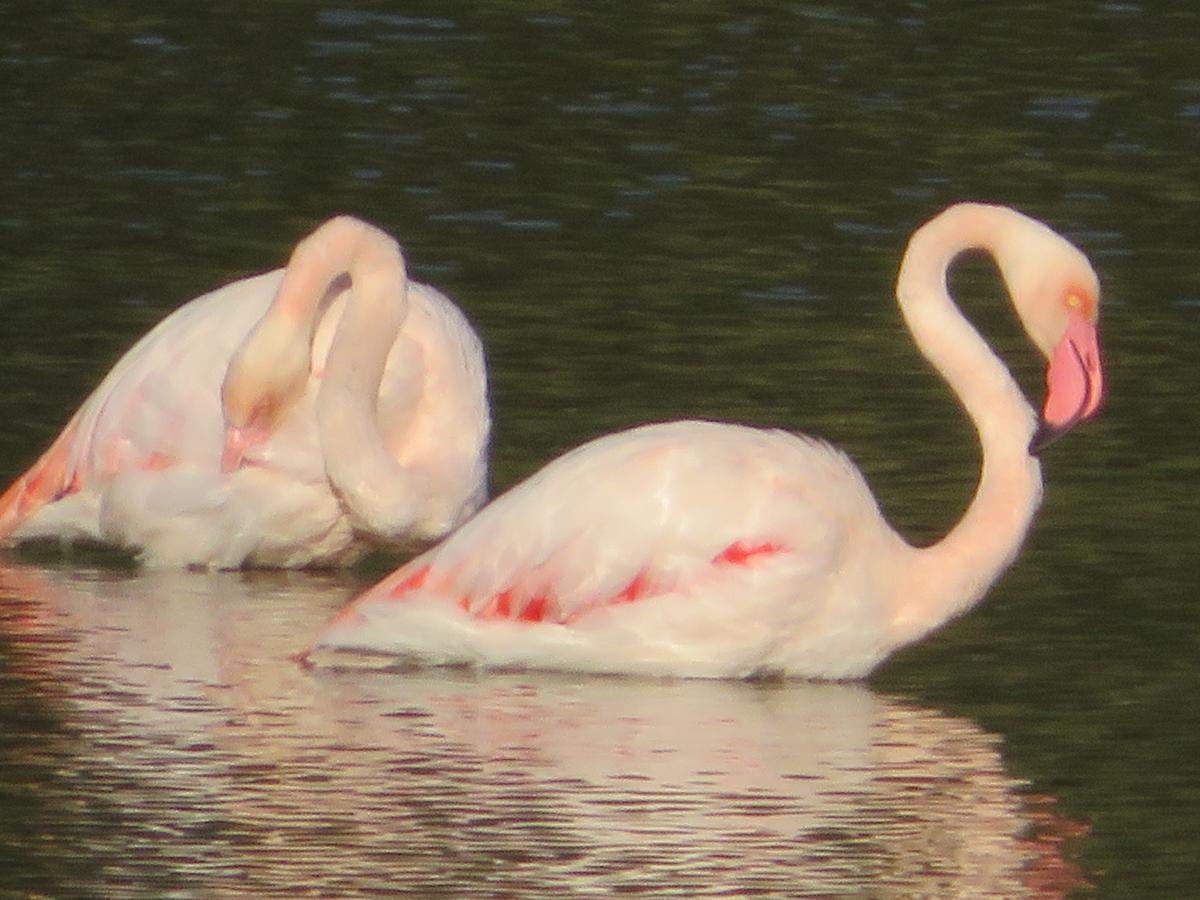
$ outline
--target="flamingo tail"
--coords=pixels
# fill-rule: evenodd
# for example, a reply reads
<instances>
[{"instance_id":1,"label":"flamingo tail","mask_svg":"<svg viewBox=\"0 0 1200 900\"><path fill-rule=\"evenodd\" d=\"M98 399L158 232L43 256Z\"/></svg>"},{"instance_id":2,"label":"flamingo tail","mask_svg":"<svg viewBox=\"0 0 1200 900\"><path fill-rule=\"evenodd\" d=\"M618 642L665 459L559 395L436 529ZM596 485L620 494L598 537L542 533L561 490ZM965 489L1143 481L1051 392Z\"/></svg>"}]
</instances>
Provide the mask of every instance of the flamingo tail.
<instances>
[{"instance_id":1,"label":"flamingo tail","mask_svg":"<svg viewBox=\"0 0 1200 900\"><path fill-rule=\"evenodd\" d=\"M72 446L78 427L78 419L73 419L45 452L26 472L16 479L0 497L0 541L7 539L35 512L49 503L79 490L79 472L69 472Z\"/></svg>"}]
</instances>

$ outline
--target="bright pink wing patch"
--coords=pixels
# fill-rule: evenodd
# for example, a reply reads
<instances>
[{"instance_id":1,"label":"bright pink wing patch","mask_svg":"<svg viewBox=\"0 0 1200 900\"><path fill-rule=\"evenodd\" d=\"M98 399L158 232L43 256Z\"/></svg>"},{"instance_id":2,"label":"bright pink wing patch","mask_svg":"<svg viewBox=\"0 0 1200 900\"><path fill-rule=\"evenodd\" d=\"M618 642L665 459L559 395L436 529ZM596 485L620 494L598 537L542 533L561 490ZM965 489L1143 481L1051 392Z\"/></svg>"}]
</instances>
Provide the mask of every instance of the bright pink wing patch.
<instances>
[{"instance_id":1,"label":"bright pink wing patch","mask_svg":"<svg viewBox=\"0 0 1200 900\"><path fill-rule=\"evenodd\" d=\"M394 599L402 599L404 595L423 586L427 578L429 571L429 566L422 566L416 570L411 574L399 582L391 589L390 596Z\"/></svg>"},{"instance_id":2,"label":"bright pink wing patch","mask_svg":"<svg viewBox=\"0 0 1200 900\"><path fill-rule=\"evenodd\" d=\"M505 590L493 596L481 607L474 614L479 618L509 618L511 614L512 602L512 590Z\"/></svg>"},{"instance_id":3,"label":"bright pink wing patch","mask_svg":"<svg viewBox=\"0 0 1200 900\"><path fill-rule=\"evenodd\" d=\"M32 466L0 495L0 536L7 535L17 528L27 517L43 506L79 490L81 486L81 475L77 468L68 475L72 443L76 440L78 424L76 419L72 419L52 444Z\"/></svg>"},{"instance_id":4,"label":"bright pink wing patch","mask_svg":"<svg viewBox=\"0 0 1200 900\"><path fill-rule=\"evenodd\" d=\"M549 598L542 593L528 600L516 617L519 621L534 622L542 622L554 608Z\"/></svg>"},{"instance_id":5,"label":"bright pink wing patch","mask_svg":"<svg viewBox=\"0 0 1200 900\"><path fill-rule=\"evenodd\" d=\"M568 625L596 609L630 603L661 593L664 587L652 580L648 569L642 568L620 591L585 604L571 612L564 614L552 592L543 590L521 601L519 586L511 586L479 602L465 595L458 598L457 605L477 619L502 619L529 623L552 622ZM711 565L719 567L749 567L786 550L782 545L772 542L751 543L738 541L729 545L713 557ZM403 600L410 594L427 586L429 566L421 566L397 582L388 593L392 599Z\"/></svg>"},{"instance_id":6,"label":"bright pink wing patch","mask_svg":"<svg viewBox=\"0 0 1200 900\"><path fill-rule=\"evenodd\" d=\"M748 544L740 541L730 544L713 558L713 563L717 565L729 565L748 566L755 560L782 552L783 546L773 542L766 542L754 544Z\"/></svg>"}]
</instances>

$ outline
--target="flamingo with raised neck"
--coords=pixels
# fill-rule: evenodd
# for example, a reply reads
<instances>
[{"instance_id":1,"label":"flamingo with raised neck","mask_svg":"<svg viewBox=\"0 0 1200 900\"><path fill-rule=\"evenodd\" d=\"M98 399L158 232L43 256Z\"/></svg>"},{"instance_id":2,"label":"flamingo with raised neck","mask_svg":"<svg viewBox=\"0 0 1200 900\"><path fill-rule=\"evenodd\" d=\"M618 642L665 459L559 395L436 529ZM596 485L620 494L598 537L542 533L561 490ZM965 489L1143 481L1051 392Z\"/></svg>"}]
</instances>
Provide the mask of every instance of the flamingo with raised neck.
<instances>
[{"instance_id":1,"label":"flamingo with raised neck","mask_svg":"<svg viewBox=\"0 0 1200 900\"><path fill-rule=\"evenodd\" d=\"M435 663L732 678L767 673L835 679L863 677L897 648L910 644L977 603L1018 553L1043 493L1036 450L1047 435L1065 430L1096 413L1103 390L1097 336L1099 282L1084 254L1045 225L1005 207L961 203L946 210L913 234L896 283L899 306L918 347L955 392L978 431L984 457L977 490L962 520L939 542L923 549L910 545L887 524L858 470L842 453L822 442L782 431L701 420L652 424L603 437L572 450L495 500L444 542L406 564L336 615L300 658L317 664L329 649L371 652ZM1033 343L1049 361L1043 428L1010 374L947 294L947 270L957 255L979 247L994 256L1016 312Z\"/></svg>"}]
</instances>

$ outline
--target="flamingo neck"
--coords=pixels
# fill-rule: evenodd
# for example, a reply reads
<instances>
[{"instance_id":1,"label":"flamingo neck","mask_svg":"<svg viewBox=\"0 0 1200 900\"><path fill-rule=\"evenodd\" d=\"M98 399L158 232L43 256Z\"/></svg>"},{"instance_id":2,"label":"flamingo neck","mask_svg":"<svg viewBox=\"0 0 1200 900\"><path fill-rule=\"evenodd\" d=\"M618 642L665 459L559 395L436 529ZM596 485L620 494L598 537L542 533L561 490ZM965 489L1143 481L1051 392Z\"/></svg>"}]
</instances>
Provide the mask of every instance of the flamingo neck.
<instances>
[{"instance_id":1,"label":"flamingo neck","mask_svg":"<svg viewBox=\"0 0 1200 900\"><path fill-rule=\"evenodd\" d=\"M387 235L351 217L342 216L329 220L296 245L269 307L232 356L221 389L222 408L227 423L226 458L221 465L228 472L237 466L244 448L265 442L308 389L311 376L313 344L319 320L334 296L342 292L347 275L361 282L386 269L398 274L399 283L404 284L404 270L398 247Z\"/></svg>"},{"instance_id":2,"label":"flamingo neck","mask_svg":"<svg viewBox=\"0 0 1200 900\"><path fill-rule=\"evenodd\" d=\"M966 204L953 208L923 227L912 239L898 278L897 296L905 321L920 351L952 388L976 428L982 451L981 471L976 491L963 517L939 543L916 551L907 577L899 580L893 608L893 629L900 643L912 641L973 606L1014 559L1041 500L1042 486L1039 462L1027 452L1037 418L1008 370L957 308L948 292L947 277L951 262L966 249L982 249L992 254L1004 274L1006 266L1005 252L1013 224L1002 209Z\"/></svg>"},{"instance_id":3,"label":"flamingo neck","mask_svg":"<svg viewBox=\"0 0 1200 900\"><path fill-rule=\"evenodd\" d=\"M322 381L316 399L316 415L327 476L349 510L355 525L387 539L403 536L414 527L427 500L428 487L419 483L391 452L380 428L378 410L380 387L390 353L404 325L410 303L405 264L399 248L389 236L356 220L344 220L350 223L344 234L335 232L324 247L326 290L332 278L344 273L350 276L350 291L327 353Z\"/></svg>"}]
</instances>

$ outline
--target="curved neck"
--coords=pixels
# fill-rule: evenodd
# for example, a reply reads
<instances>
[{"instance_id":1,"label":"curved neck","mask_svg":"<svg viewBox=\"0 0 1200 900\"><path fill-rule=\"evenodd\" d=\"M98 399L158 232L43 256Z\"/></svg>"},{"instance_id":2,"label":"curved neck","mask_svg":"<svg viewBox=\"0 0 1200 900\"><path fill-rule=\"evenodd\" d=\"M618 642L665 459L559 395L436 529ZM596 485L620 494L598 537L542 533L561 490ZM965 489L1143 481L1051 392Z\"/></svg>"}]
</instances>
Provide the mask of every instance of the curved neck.
<instances>
[{"instance_id":1,"label":"curved neck","mask_svg":"<svg viewBox=\"0 0 1200 900\"><path fill-rule=\"evenodd\" d=\"M378 414L380 387L388 359L408 314L408 284L404 260L398 245L386 234L355 219L344 217L332 220L311 238L312 248L294 255L277 301L282 314L313 320L322 298L337 278L349 275L350 291L330 344L316 400L316 415L326 473L357 525L383 537L399 537L411 529L428 493L392 455L380 428Z\"/></svg>"},{"instance_id":2,"label":"curved neck","mask_svg":"<svg viewBox=\"0 0 1200 900\"><path fill-rule=\"evenodd\" d=\"M894 597L893 626L899 641L914 640L975 604L1015 557L1041 499L1040 465L1027 451L1037 418L1007 369L955 305L948 292L947 273L954 258L966 249L981 248L991 253L1005 271L1004 249L1012 223L1003 209L976 205L960 205L935 218L913 236L897 279L897 299L907 325L919 349L952 388L976 428L983 455L979 482L967 511L950 532L935 545L916 551L908 577L901 579Z\"/></svg>"},{"instance_id":3,"label":"curved neck","mask_svg":"<svg viewBox=\"0 0 1200 900\"><path fill-rule=\"evenodd\" d=\"M297 245L267 310L234 353L227 368L220 393L227 432L222 467L227 472L238 466L244 450L267 441L281 420L307 390L311 375L313 343L319 317L335 292L335 283L349 275L361 300L348 306L362 305L364 296L381 317L376 335L368 335L368 343L378 340L376 387L386 353L403 319L406 299L406 280L403 260L394 241L384 233L352 217L342 216L329 220ZM393 323L386 320L389 313L399 317Z\"/></svg>"},{"instance_id":4,"label":"curved neck","mask_svg":"<svg viewBox=\"0 0 1200 900\"><path fill-rule=\"evenodd\" d=\"M257 329L262 330L269 320L275 320L308 335L310 345L322 309L336 281L349 275L358 304L372 306L383 316L391 308L397 311L396 329L404 317L407 283L404 261L399 248L389 236L366 223L349 216L340 216L329 220L300 242L293 252L271 305ZM394 337L394 329L389 332L389 337Z\"/></svg>"},{"instance_id":5,"label":"curved neck","mask_svg":"<svg viewBox=\"0 0 1200 900\"><path fill-rule=\"evenodd\" d=\"M228 429L226 458L235 460L242 446L267 440L276 422L305 393L311 377L321 381L316 396L317 427L327 476L359 526L385 537L408 531L427 492L391 455L378 422L379 389L389 356L404 323L408 307L408 285L403 257L395 241L378 229L347 215L329 220L296 246L270 307L237 352L226 376L223 392ZM316 325L340 281L348 277L350 288L321 373L310 373Z\"/></svg>"}]
</instances>

